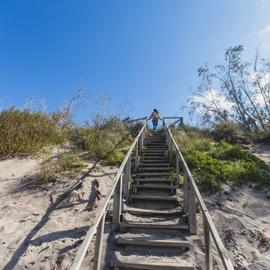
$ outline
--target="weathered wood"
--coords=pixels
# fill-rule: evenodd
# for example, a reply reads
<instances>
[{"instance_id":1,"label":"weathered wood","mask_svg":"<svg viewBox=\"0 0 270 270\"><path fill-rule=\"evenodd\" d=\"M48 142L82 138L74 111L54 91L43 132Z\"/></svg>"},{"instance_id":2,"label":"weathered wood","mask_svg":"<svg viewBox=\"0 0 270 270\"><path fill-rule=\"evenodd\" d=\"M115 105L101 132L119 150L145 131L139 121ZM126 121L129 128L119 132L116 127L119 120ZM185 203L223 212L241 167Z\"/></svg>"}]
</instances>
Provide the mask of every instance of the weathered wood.
<instances>
[{"instance_id":1,"label":"weathered wood","mask_svg":"<svg viewBox=\"0 0 270 270\"><path fill-rule=\"evenodd\" d=\"M129 194L129 186L131 175L131 157L128 158L130 159L128 159L124 169L123 182L123 195L126 201L128 200Z\"/></svg>"},{"instance_id":2,"label":"weathered wood","mask_svg":"<svg viewBox=\"0 0 270 270\"><path fill-rule=\"evenodd\" d=\"M115 191L113 201L113 229L114 231L118 230L120 222L121 209L122 205L122 182L123 176L122 174L115 189Z\"/></svg>"},{"instance_id":3,"label":"weathered wood","mask_svg":"<svg viewBox=\"0 0 270 270\"><path fill-rule=\"evenodd\" d=\"M190 244L189 241L179 240L160 240L140 239L135 239L137 238L128 239L124 237L118 237L117 240L117 244L124 245L134 245L139 246L154 247L173 248L181 248L188 249L190 248Z\"/></svg>"},{"instance_id":4,"label":"weathered wood","mask_svg":"<svg viewBox=\"0 0 270 270\"><path fill-rule=\"evenodd\" d=\"M190 183L190 185L193 190L199 206L201 210L203 216L205 216L209 229L218 252L224 268L226 270L234 270L234 268L231 260L226 249L225 248L222 242L214 224L205 204L200 193L191 173L182 154L171 133L171 132L166 124L165 123L165 128L172 139L174 146L180 157L181 162L185 172L186 170L187 178Z\"/></svg>"},{"instance_id":5,"label":"weathered wood","mask_svg":"<svg viewBox=\"0 0 270 270\"><path fill-rule=\"evenodd\" d=\"M96 216L96 218L92 225L89 229L86 236L77 253L70 269L71 270L79 270L82 263L85 255L96 231L98 225L103 216L107 210L108 205L118 183L123 172L124 167L128 159L131 155L135 147L135 146L138 142L140 137L146 126L146 121L143 126L133 143L130 147L128 152L125 158L121 164L114 179L113 185L112 186L109 192L105 198L102 206L99 210Z\"/></svg>"},{"instance_id":6,"label":"weathered wood","mask_svg":"<svg viewBox=\"0 0 270 270\"><path fill-rule=\"evenodd\" d=\"M182 263L172 264L168 264L170 263L163 264L151 262L148 261L147 263L139 262L132 262L128 261L126 262L116 261L112 261L111 264L111 266L115 268L116 267L127 269L132 269L151 270L194 270L194 266L191 265L183 261Z\"/></svg>"},{"instance_id":7,"label":"weathered wood","mask_svg":"<svg viewBox=\"0 0 270 270\"><path fill-rule=\"evenodd\" d=\"M184 201L183 203L185 212L187 213L188 211L188 177L187 172L185 167L184 166L183 171L184 185L183 185Z\"/></svg>"},{"instance_id":8,"label":"weathered wood","mask_svg":"<svg viewBox=\"0 0 270 270\"><path fill-rule=\"evenodd\" d=\"M177 202L177 196L165 196L151 195L153 196L149 195L136 195L132 194L131 196L130 194L130 199L149 200L164 201L168 201Z\"/></svg>"},{"instance_id":9,"label":"weathered wood","mask_svg":"<svg viewBox=\"0 0 270 270\"><path fill-rule=\"evenodd\" d=\"M137 169L138 168L140 164L139 149L139 142L137 142L135 146L135 168Z\"/></svg>"},{"instance_id":10,"label":"weathered wood","mask_svg":"<svg viewBox=\"0 0 270 270\"><path fill-rule=\"evenodd\" d=\"M96 242L94 258L93 266L93 270L100 270L101 268L102 251L102 247L104 231L105 220L106 214L104 214L104 215L100 221L99 225L97 229Z\"/></svg>"},{"instance_id":11,"label":"weathered wood","mask_svg":"<svg viewBox=\"0 0 270 270\"><path fill-rule=\"evenodd\" d=\"M184 213L183 209L179 207L177 208L162 210L147 209L135 208L127 207L129 208L124 209L124 212L127 212L131 214L138 215L146 215L153 216L157 215L164 216L179 216L177 217L184 215Z\"/></svg>"},{"instance_id":12,"label":"weathered wood","mask_svg":"<svg viewBox=\"0 0 270 270\"><path fill-rule=\"evenodd\" d=\"M191 183L192 182L188 181L188 217L190 232L191 234L195 234L197 233L197 229L196 212L196 200L195 193L192 188Z\"/></svg>"},{"instance_id":13,"label":"weathered wood","mask_svg":"<svg viewBox=\"0 0 270 270\"><path fill-rule=\"evenodd\" d=\"M137 222L131 222L125 223L127 222L121 222L120 224L120 228L123 229L127 228L142 229L149 229L168 230L181 230L185 231L189 230L189 226L185 224L168 224L149 223Z\"/></svg>"},{"instance_id":14,"label":"weathered wood","mask_svg":"<svg viewBox=\"0 0 270 270\"><path fill-rule=\"evenodd\" d=\"M133 187L141 188L141 189L145 188L158 189L171 189L172 191L172 188L174 192L176 188L176 186L172 183L174 182L169 182L172 184L170 185L165 185L151 184L147 184L133 185Z\"/></svg>"},{"instance_id":15,"label":"weathered wood","mask_svg":"<svg viewBox=\"0 0 270 270\"><path fill-rule=\"evenodd\" d=\"M204 234L205 254L205 264L206 270L212 270L213 268L212 258L211 249L211 243L209 227L205 216L203 216L203 220Z\"/></svg>"}]
</instances>

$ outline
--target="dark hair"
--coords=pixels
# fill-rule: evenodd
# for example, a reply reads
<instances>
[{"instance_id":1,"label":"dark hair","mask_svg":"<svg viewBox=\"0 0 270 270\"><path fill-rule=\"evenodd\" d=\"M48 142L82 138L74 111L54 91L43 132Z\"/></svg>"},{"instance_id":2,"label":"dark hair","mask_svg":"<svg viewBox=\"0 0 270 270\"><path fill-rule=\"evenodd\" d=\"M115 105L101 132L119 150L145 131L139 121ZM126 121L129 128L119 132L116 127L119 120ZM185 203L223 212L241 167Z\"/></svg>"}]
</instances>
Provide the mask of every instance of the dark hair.
<instances>
[{"instance_id":1,"label":"dark hair","mask_svg":"<svg viewBox=\"0 0 270 270\"><path fill-rule=\"evenodd\" d=\"M157 113L159 113L157 109L152 110Z\"/></svg>"}]
</instances>

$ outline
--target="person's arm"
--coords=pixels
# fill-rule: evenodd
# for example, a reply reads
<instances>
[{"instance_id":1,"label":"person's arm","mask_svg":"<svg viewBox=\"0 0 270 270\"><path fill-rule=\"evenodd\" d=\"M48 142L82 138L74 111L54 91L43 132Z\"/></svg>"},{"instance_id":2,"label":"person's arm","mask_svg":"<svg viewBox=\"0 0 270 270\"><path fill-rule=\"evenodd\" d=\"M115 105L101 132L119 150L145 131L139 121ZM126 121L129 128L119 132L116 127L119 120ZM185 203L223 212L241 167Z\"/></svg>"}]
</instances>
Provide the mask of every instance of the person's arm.
<instances>
[{"instance_id":1,"label":"person's arm","mask_svg":"<svg viewBox=\"0 0 270 270\"><path fill-rule=\"evenodd\" d=\"M164 119L160 116L160 115L159 113L159 119L162 120Z\"/></svg>"}]
</instances>

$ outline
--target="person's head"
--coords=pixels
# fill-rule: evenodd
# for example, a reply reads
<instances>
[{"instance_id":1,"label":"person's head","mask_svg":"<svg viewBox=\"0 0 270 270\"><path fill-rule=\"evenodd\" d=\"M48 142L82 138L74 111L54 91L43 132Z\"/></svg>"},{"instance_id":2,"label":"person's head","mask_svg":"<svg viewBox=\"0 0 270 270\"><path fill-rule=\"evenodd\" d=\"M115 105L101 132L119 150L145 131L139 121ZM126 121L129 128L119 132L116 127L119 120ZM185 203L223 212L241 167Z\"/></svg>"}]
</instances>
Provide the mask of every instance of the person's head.
<instances>
[{"instance_id":1,"label":"person's head","mask_svg":"<svg viewBox=\"0 0 270 270\"><path fill-rule=\"evenodd\" d=\"M157 109L152 110L157 113L159 113Z\"/></svg>"}]
</instances>

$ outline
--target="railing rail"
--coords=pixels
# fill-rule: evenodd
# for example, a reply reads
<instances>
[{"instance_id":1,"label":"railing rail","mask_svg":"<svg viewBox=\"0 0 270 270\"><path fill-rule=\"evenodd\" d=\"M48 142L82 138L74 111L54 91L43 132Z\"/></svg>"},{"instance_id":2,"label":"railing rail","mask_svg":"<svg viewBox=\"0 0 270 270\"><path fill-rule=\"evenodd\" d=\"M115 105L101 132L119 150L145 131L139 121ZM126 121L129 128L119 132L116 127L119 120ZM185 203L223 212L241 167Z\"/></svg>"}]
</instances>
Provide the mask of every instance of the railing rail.
<instances>
[{"instance_id":1,"label":"railing rail","mask_svg":"<svg viewBox=\"0 0 270 270\"><path fill-rule=\"evenodd\" d=\"M108 205L113 195L113 228L114 230L118 229L120 222L121 209L122 199L122 187L123 189L123 195L127 200L128 194L128 187L130 174L131 164L131 157L134 149L135 151L135 164L138 164L140 149L142 149L144 141L144 136L147 126L146 121L144 121L144 124L139 133L130 147L128 152L125 158L121 164L114 179L114 183L109 192L105 198L101 208L99 210L94 221L91 225L84 240L81 245L71 266L70 270L79 270L81 266L88 248L93 239L93 236L97 233L95 246L95 253L93 265L93 270L97 270L100 269L102 246L102 238L104 230L105 220ZM144 120L146 118L141 118Z\"/></svg>"},{"instance_id":2,"label":"railing rail","mask_svg":"<svg viewBox=\"0 0 270 270\"><path fill-rule=\"evenodd\" d=\"M205 204L187 164L178 146L173 137L170 129L167 125L164 119L163 124L165 129L166 139L169 149L170 157L175 149L176 161L176 173L177 179L179 176L179 162L181 163L183 171L184 179L184 208L188 215L189 228L191 234L196 234L197 230L196 211L196 201L197 201L201 211L203 219L204 228L205 254L206 256L205 261L206 265L205 269L209 270L213 269L212 261L211 248L211 238L212 238L221 260L225 270L233 270L234 268L230 258L227 251L224 246L215 226L208 210Z\"/></svg>"}]
</instances>

